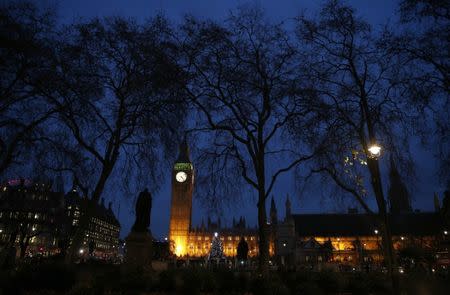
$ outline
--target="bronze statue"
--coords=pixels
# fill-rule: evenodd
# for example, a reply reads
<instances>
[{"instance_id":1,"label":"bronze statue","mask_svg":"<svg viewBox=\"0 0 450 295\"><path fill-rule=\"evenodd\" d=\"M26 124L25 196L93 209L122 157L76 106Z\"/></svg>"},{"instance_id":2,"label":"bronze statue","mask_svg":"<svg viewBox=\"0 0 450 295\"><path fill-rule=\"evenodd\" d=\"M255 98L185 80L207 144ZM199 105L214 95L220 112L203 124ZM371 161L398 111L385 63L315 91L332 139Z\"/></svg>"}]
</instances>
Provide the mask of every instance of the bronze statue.
<instances>
[{"instance_id":1,"label":"bronze statue","mask_svg":"<svg viewBox=\"0 0 450 295\"><path fill-rule=\"evenodd\" d=\"M136 213L136 219L134 224L131 231L138 232L147 232L150 224L150 220L152 203L152 197L146 188L144 191L140 193L137 200L135 209Z\"/></svg>"}]
</instances>

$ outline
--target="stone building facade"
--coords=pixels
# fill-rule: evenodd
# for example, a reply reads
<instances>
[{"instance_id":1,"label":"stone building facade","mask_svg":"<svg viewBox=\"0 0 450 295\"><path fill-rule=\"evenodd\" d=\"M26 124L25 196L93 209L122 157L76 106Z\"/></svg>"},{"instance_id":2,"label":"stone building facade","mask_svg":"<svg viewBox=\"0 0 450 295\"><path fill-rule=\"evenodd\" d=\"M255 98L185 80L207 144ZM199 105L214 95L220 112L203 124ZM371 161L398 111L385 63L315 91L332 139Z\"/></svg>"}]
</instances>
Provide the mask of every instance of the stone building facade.
<instances>
[{"instance_id":1,"label":"stone building facade","mask_svg":"<svg viewBox=\"0 0 450 295\"><path fill-rule=\"evenodd\" d=\"M288 195L285 204L285 218L280 220L274 200L272 198L269 214L268 227L270 239L269 253L279 266L298 265L313 267L328 264L339 265L343 267L359 268L381 266L383 258L381 247L381 227L374 216L358 213L355 208L343 214L293 214L290 200ZM258 256L258 229L247 227L243 218L236 222L229 228L222 227L219 219L215 224L210 221L195 228L191 225L192 215L192 202L195 179L194 167L190 159L187 143L184 141L180 146L179 156L172 169L172 187L171 210L169 230L169 245L170 253L178 257L205 257L209 253L212 239L217 231L222 242L225 256L235 257L240 238L244 237L248 244L250 257ZM408 202L396 200L394 195L389 197L392 204L407 204L402 208L393 207L389 217L392 228L394 247L398 254L404 248L417 247L428 253L440 253L448 258L450 209L448 192L441 207L434 212L423 212L413 211Z\"/></svg>"},{"instance_id":2,"label":"stone building facade","mask_svg":"<svg viewBox=\"0 0 450 295\"><path fill-rule=\"evenodd\" d=\"M258 233L256 228L250 228L246 226L245 218L242 218L238 221L234 221L231 227L225 227L221 226L220 219L213 223L209 218L207 223L194 228L191 223L192 217L192 201L194 189L195 174L194 167L190 159L188 146L185 140L180 146L179 155L174 165L172 173L172 187L171 210L169 229L169 243L170 253L178 257L205 257L209 254L213 237L216 232L222 242L224 255L227 257L235 257L239 241L243 236L248 244L250 257L254 257L258 255ZM274 252L273 242L270 246L271 255Z\"/></svg>"},{"instance_id":3,"label":"stone building facade","mask_svg":"<svg viewBox=\"0 0 450 295\"><path fill-rule=\"evenodd\" d=\"M278 224L276 235L276 257L279 264L283 266L301 266L312 268L333 264L340 267L352 269L365 269L383 266L383 258L380 225L373 216L352 211L346 214L290 214L290 200L286 201L286 218ZM393 235L394 248L398 256L406 249L418 249L429 257L439 257L438 253L448 257L449 235L442 210L434 212L422 212L390 213L389 218Z\"/></svg>"}]
</instances>

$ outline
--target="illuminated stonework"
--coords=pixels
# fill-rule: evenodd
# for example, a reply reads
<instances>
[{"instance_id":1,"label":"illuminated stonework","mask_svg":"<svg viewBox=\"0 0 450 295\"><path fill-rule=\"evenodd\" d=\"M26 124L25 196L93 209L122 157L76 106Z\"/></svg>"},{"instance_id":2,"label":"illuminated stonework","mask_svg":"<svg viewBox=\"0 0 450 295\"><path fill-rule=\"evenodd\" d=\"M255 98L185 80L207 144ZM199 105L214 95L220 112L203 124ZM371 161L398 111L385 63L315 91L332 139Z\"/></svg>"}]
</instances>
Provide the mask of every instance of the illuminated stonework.
<instances>
[{"instance_id":1,"label":"illuminated stonework","mask_svg":"<svg viewBox=\"0 0 450 295\"><path fill-rule=\"evenodd\" d=\"M208 226L201 226L195 229L191 227L192 204L192 200L194 184L194 168L189 158L188 146L184 141L180 146L179 156L173 167L172 176L172 186L171 209L169 232L170 252L178 257L188 256L189 257L204 257L208 255L211 247L211 242L215 232L218 232L223 245L223 251L225 256L230 257L236 256L237 246L242 236L247 241L249 249L248 256L253 257L258 255L258 237L257 230L246 228L245 224L226 229L220 227L220 223L212 225L208 223ZM181 182L177 179L175 175L181 171L185 172L187 176L186 180ZM274 255L274 246L272 241L269 246L269 251L270 255Z\"/></svg>"},{"instance_id":2,"label":"illuminated stonework","mask_svg":"<svg viewBox=\"0 0 450 295\"><path fill-rule=\"evenodd\" d=\"M171 243L171 252L178 256L182 256L186 255L189 233L191 226L192 202L192 198L194 175L193 170L184 170L188 176L186 181L182 182L178 182L175 178L175 172L172 178L172 197L171 212L169 232L169 239Z\"/></svg>"}]
</instances>

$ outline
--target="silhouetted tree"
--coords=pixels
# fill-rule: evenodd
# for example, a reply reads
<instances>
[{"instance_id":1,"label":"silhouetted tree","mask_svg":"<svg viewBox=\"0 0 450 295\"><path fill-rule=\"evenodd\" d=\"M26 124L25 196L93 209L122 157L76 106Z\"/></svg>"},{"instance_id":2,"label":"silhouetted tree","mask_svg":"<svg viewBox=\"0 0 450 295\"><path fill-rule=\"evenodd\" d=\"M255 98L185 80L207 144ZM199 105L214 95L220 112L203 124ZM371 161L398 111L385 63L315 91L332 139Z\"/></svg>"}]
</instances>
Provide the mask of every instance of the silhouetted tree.
<instances>
[{"instance_id":1,"label":"silhouetted tree","mask_svg":"<svg viewBox=\"0 0 450 295\"><path fill-rule=\"evenodd\" d=\"M231 16L223 23L219 23L188 18L182 27L181 48L183 66L188 82L183 86L198 115L196 130L207 133L211 145L206 148L199 161L208 172L207 196L216 203L222 200L235 201L229 190L240 187L241 180L257 193L257 201L259 236L259 269L265 274L268 269L269 247L269 236L266 212L266 201L279 176L311 158L315 152L306 148L300 151L293 147L294 143L289 140L289 134L285 132L289 123L296 117L298 126L306 131L313 120L310 109L313 104L313 98L309 90L311 86L303 83L301 76L301 59L291 41L288 33L279 25L272 24L266 20L260 10L250 7L243 7L236 14ZM298 141L294 144L298 146L302 143Z\"/></svg>"},{"instance_id":2,"label":"silhouetted tree","mask_svg":"<svg viewBox=\"0 0 450 295\"><path fill-rule=\"evenodd\" d=\"M416 128L422 130L421 135L426 143L435 151L440 165L440 175L443 182L449 181L450 161L450 94L450 57L448 49L450 45L449 31L450 23L450 5L448 1L423 0L404 0L399 2L400 24L392 33L387 35L383 42L385 47L389 48L402 61L401 72L405 82L403 91L407 93L422 113L424 119L417 124Z\"/></svg>"},{"instance_id":3,"label":"silhouetted tree","mask_svg":"<svg viewBox=\"0 0 450 295\"><path fill-rule=\"evenodd\" d=\"M354 9L337 1L327 1L317 18L299 17L297 34L301 44L306 43L305 50L309 52L307 61L310 66L310 77L314 82L321 105L321 123L314 127L317 131L311 139L311 145L321 144L322 152L315 160L313 171L329 177L342 190L352 196L368 212L374 214L382 226L382 235L384 254L394 287L398 287L395 269L395 259L385 197L380 169L380 160L370 154L369 147L374 144L382 145L382 153L388 151L407 168L411 165L408 149L408 138L409 130L415 114L409 100L402 96L399 88L403 82L399 77L399 65L395 56L379 44L379 37L371 31L370 25L356 15ZM369 207L369 196L373 196L378 209L376 213ZM297 126L293 125L291 130L298 130Z\"/></svg>"},{"instance_id":4,"label":"silhouetted tree","mask_svg":"<svg viewBox=\"0 0 450 295\"><path fill-rule=\"evenodd\" d=\"M52 12L38 9L33 3L26 2L3 2L0 6L0 41L2 45L0 49L0 175L3 175L8 168L30 159L37 141L41 140L46 135L44 124L58 111L53 106L47 103L45 96L36 85L49 78L55 70L53 60L53 50L52 46L53 34L52 30L55 18Z\"/></svg>"},{"instance_id":5,"label":"silhouetted tree","mask_svg":"<svg viewBox=\"0 0 450 295\"><path fill-rule=\"evenodd\" d=\"M68 259L74 258L81 243L83 232L94 211L94 204L98 203L110 177L117 166L122 170L119 176L126 183L133 184L137 182L154 183L160 171L157 165L158 159L164 157L166 149L172 150L179 126L184 120L185 108L178 103L177 89L173 85L173 66L165 56L170 47L165 42L165 23L160 17L142 26L121 18L112 18L103 20L96 19L85 23L74 24L61 34L62 37L58 45L59 74L53 82L58 89L47 95L55 106L65 105L64 111L59 112L60 124L49 139L51 152L46 149L42 165L50 170L71 173L75 184L90 199L83 215L70 247Z\"/></svg>"}]
</instances>

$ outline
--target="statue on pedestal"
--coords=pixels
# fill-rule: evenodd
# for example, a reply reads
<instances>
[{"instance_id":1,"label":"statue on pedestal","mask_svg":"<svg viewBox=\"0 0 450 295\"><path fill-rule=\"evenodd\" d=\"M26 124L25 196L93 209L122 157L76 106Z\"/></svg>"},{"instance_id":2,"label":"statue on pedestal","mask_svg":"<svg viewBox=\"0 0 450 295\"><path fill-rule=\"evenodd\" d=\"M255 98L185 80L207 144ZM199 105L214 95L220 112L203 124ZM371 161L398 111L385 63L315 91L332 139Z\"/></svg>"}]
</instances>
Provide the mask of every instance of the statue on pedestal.
<instances>
[{"instance_id":1,"label":"statue on pedestal","mask_svg":"<svg viewBox=\"0 0 450 295\"><path fill-rule=\"evenodd\" d=\"M151 195L148 191L148 189L146 189L140 193L137 200L135 209L136 213L136 219L134 224L132 228L132 232L147 232L150 224L151 211L152 205L152 199Z\"/></svg>"},{"instance_id":2,"label":"statue on pedestal","mask_svg":"<svg viewBox=\"0 0 450 295\"><path fill-rule=\"evenodd\" d=\"M142 267L146 269L151 269L152 255L153 257L152 248L152 236L149 228L152 204L152 197L146 188L144 191L139 194L136 204L136 218L130 234L126 238L126 252L125 261L127 265L138 267Z\"/></svg>"}]
</instances>

